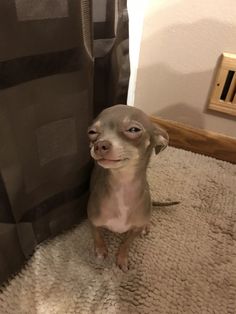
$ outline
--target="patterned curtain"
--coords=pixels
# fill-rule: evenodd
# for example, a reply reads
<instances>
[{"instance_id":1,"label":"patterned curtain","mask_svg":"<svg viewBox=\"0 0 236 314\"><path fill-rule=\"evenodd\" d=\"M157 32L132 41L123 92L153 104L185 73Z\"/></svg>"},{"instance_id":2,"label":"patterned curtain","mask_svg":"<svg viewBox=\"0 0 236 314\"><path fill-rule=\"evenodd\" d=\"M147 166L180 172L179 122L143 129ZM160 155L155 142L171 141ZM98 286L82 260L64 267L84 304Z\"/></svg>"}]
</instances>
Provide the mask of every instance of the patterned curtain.
<instances>
[{"instance_id":1,"label":"patterned curtain","mask_svg":"<svg viewBox=\"0 0 236 314\"><path fill-rule=\"evenodd\" d=\"M128 43L128 22L126 0L53 0L0 0L0 7L0 283L19 270L27 259L32 255L37 244L50 237L54 236L76 224L85 216L91 166L87 136L87 128L95 114L106 107L119 102L126 103L129 74Z\"/></svg>"},{"instance_id":2,"label":"patterned curtain","mask_svg":"<svg viewBox=\"0 0 236 314\"><path fill-rule=\"evenodd\" d=\"M94 0L94 44L95 66L95 73L94 77L95 81L94 91L95 101L95 113L98 113L102 109L113 104L122 103L126 103L127 97L129 78L129 53L128 30L128 23L127 0Z\"/></svg>"}]
</instances>

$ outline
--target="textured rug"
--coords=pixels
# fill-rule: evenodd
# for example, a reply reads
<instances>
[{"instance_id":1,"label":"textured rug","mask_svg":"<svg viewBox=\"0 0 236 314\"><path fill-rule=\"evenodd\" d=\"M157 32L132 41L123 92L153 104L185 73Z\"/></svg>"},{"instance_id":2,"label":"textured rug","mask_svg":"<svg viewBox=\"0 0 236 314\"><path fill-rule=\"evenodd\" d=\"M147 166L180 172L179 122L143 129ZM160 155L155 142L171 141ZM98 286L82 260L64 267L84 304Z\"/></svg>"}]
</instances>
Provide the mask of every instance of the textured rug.
<instances>
[{"instance_id":1,"label":"textured rug","mask_svg":"<svg viewBox=\"0 0 236 314\"><path fill-rule=\"evenodd\" d=\"M109 256L105 262L99 263L94 259L92 241L87 221L70 231L40 246L24 270L11 281L0 296L0 313L16 314L27 313L47 314L52 313L66 314L73 313L85 314L94 313L158 313L163 314L202 313L236 314L236 165L170 147L152 160L149 169L149 180L154 200L180 200L181 204L171 207L153 208L151 233L144 238L137 238L133 244L130 253L130 269L128 273L124 273L115 266L115 254L122 237L106 232L106 238L109 243Z\"/></svg>"}]
</instances>

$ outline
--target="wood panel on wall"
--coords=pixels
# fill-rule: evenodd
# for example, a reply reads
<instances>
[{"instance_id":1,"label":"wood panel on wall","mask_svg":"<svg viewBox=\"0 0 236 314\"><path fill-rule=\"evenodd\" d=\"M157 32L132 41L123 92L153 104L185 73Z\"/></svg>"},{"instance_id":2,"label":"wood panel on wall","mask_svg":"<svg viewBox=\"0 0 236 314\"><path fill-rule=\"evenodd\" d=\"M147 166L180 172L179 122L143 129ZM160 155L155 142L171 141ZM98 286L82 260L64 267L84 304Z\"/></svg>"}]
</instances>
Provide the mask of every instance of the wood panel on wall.
<instances>
[{"instance_id":1,"label":"wood panel on wall","mask_svg":"<svg viewBox=\"0 0 236 314\"><path fill-rule=\"evenodd\" d=\"M152 122L157 123L167 131L170 137L170 146L187 150L209 156L236 164L236 138L229 137L227 136L209 131L198 129L196 129L181 123L160 118L152 116L151 117Z\"/></svg>"}]
</instances>

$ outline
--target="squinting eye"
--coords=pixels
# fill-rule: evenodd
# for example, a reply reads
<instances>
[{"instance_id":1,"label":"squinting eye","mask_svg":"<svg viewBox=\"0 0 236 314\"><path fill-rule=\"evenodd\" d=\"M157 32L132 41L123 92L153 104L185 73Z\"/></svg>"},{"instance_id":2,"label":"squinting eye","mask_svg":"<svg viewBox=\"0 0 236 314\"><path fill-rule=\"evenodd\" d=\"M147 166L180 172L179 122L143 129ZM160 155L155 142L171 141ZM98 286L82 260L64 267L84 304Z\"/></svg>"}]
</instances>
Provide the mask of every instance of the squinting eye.
<instances>
[{"instance_id":1,"label":"squinting eye","mask_svg":"<svg viewBox=\"0 0 236 314\"><path fill-rule=\"evenodd\" d=\"M128 132L132 133L136 133L141 131L141 129L137 127L130 127L132 128L128 129Z\"/></svg>"},{"instance_id":2,"label":"squinting eye","mask_svg":"<svg viewBox=\"0 0 236 314\"><path fill-rule=\"evenodd\" d=\"M89 135L93 135L97 134L97 132L93 130L89 130L88 133Z\"/></svg>"}]
</instances>

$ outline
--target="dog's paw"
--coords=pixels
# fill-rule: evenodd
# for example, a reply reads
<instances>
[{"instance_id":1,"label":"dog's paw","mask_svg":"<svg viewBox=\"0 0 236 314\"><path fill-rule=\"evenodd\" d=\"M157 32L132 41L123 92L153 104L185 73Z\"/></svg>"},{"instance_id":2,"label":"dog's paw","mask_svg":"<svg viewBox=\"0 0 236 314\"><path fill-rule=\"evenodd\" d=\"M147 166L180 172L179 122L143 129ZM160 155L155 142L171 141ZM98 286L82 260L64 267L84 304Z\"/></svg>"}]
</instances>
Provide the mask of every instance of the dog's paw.
<instances>
[{"instance_id":1,"label":"dog's paw","mask_svg":"<svg viewBox=\"0 0 236 314\"><path fill-rule=\"evenodd\" d=\"M96 258L100 261L104 260L107 256L108 255L108 251L106 246L98 246L100 247L95 247L95 254Z\"/></svg>"},{"instance_id":2,"label":"dog's paw","mask_svg":"<svg viewBox=\"0 0 236 314\"><path fill-rule=\"evenodd\" d=\"M117 266L124 272L127 272L129 269L128 263L128 259L127 255L121 254L123 253L118 253L116 261Z\"/></svg>"}]
</instances>

